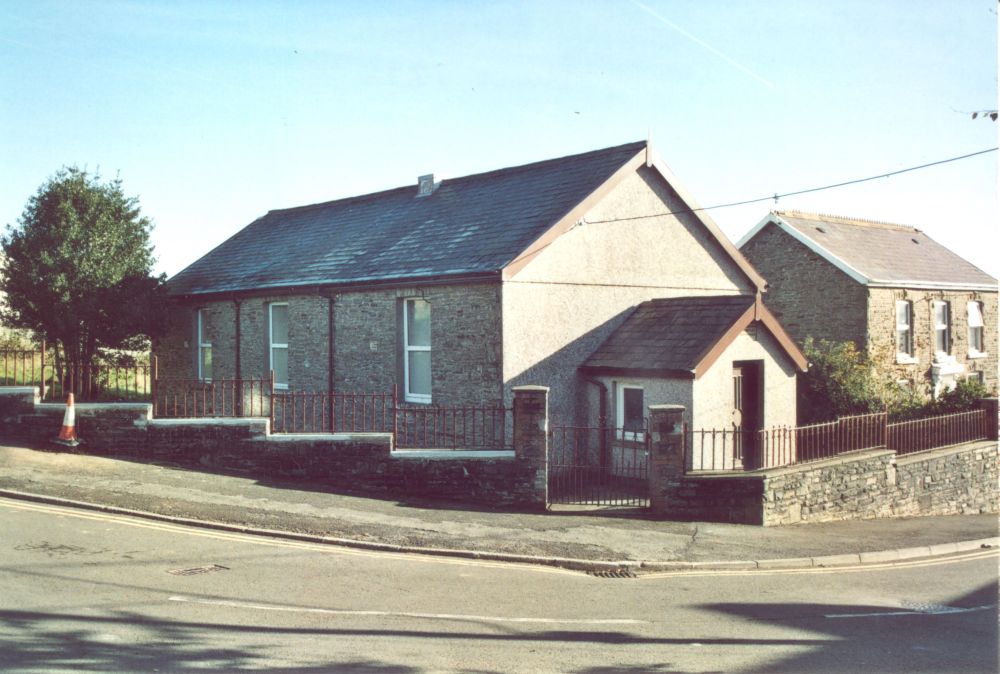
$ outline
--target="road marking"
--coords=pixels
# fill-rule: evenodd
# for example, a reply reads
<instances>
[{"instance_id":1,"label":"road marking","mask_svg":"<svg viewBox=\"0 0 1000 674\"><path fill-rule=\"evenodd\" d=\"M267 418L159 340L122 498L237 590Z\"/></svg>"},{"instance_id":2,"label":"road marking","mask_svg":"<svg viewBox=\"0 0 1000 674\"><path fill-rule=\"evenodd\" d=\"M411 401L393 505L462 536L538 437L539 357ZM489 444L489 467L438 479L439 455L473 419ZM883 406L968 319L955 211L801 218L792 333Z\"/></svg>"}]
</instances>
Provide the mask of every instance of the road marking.
<instances>
[{"instance_id":1,"label":"road marking","mask_svg":"<svg viewBox=\"0 0 1000 674\"><path fill-rule=\"evenodd\" d=\"M995 609L998 604L991 604L976 607L964 608L941 606L926 610L911 610L868 613L844 614L828 614L823 617L834 619L845 618L862 618L877 617L900 616L916 616L957 614L981 611Z\"/></svg>"},{"instance_id":2,"label":"road marking","mask_svg":"<svg viewBox=\"0 0 1000 674\"><path fill-rule=\"evenodd\" d=\"M541 573L559 574L587 578L578 571L558 567L533 564L526 562L509 562L399 552L353 548L333 543L323 543L276 538L263 534L250 534L202 528L195 526L145 519L124 514L98 512L64 506L14 500L0 497L0 506L12 509L47 513L81 519L115 523L132 527L223 541L238 542L261 546L303 550L334 555L403 560L411 562L486 568L520 569Z\"/></svg>"},{"instance_id":3,"label":"road marking","mask_svg":"<svg viewBox=\"0 0 1000 674\"><path fill-rule=\"evenodd\" d=\"M169 601L213 606L270 611L360 617L415 618L422 619L509 623L562 624L605 625L627 625L648 624L648 621L632 619L572 619L488 616L439 613L400 612L369 610L327 609L322 608L260 604L236 601L200 599L182 596L170 596Z\"/></svg>"}]
</instances>

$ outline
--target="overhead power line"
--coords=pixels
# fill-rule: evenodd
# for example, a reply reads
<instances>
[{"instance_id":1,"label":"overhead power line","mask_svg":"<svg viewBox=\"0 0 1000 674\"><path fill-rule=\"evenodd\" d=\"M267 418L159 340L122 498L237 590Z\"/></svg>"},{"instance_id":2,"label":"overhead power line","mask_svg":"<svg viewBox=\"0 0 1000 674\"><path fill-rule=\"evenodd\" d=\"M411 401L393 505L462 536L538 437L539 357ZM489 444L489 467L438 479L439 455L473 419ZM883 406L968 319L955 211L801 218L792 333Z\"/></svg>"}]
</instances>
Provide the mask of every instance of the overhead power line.
<instances>
[{"instance_id":1,"label":"overhead power line","mask_svg":"<svg viewBox=\"0 0 1000 674\"><path fill-rule=\"evenodd\" d=\"M988 153L997 151L997 146L988 149L890 172L874 176L846 181L818 187L783 193L776 193L770 196L704 207L683 209L652 214L592 221L586 220L586 224L597 224L646 219L658 217L718 209L751 204L774 200L776 202L782 198L833 189L837 188L895 176L905 173L966 159Z\"/></svg>"}]
</instances>

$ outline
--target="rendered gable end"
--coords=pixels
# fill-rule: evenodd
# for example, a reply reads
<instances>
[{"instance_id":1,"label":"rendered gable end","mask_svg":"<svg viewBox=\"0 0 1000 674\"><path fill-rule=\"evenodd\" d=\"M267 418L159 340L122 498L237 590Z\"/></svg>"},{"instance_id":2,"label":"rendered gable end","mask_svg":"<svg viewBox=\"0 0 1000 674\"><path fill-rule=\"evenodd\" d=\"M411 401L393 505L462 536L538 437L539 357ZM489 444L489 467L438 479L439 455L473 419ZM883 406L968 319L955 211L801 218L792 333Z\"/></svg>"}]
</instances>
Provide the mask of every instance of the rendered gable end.
<instances>
[{"instance_id":1,"label":"rendered gable end","mask_svg":"<svg viewBox=\"0 0 1000 674\"><path fill-rule=\"evenodd\" d=\"M639 162L563 233L553 239L502 285L503 321L503 365L505 386L544 382L554 391L550 400L554 417L565 418L573 400L585 395L582 390L586 385L575 371L636 305L653 298L699 295L754 294L756 285L693 212L646 218L650 215L690 209L656 169Z\"/></svg>"}]
</instances>

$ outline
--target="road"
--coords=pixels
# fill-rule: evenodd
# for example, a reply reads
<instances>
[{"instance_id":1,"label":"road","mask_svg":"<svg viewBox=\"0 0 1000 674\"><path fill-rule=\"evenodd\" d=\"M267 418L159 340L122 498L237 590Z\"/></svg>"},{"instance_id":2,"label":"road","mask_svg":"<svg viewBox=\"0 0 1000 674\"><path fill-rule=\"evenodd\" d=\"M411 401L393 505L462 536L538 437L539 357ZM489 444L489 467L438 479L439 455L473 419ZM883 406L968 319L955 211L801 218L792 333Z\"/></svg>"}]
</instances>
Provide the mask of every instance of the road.
<instances>
[{"instance_id":1,"label":"road","mask_svg":"<svg viewBox=\"0 0 1000 674\"><path fill-rule=\"evenodd\" d=\"M278 670L292 672L568 672L586 674L622 672L997 672L997 552L985 551L949 559L839 570L671 573L612 579L555 569L371 552L241 535L0 499L0 671L11 672Z\"/></svg>"}]
</instances>

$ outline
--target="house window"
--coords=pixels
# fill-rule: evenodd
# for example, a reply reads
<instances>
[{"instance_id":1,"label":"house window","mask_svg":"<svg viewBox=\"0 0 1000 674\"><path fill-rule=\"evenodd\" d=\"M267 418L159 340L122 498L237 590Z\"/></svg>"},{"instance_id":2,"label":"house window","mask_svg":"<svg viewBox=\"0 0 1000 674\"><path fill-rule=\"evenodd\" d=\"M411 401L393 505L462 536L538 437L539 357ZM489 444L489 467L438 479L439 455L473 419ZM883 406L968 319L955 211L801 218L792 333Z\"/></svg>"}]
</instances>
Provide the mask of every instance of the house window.
<instances>
[{"instance_id":1,"label":"house window","mask_svg":"<svg viewBox=\"0 0 1000 674\"><path fill-rule=\"evenodd\" d=\"M196 327L197 359L198 379L204 381L211 381L212 377L212 344L210 339L207 334L207 312L203 309L197 310Z\"/></svg>"},{"instance_id":2,"label":"house window","mask_svg":"<svg viewBox=\"0 0 1000 674\"><path fill-rule=\"evenodd\" d=\"M619 384L617 388L616 425L620 430L622 439L629 440L643 440L646 425L645 416L644 391L642 387L635 385Z\"/></svg>"},{"instance_id":3,"label":"house window","mask_svg":"<svg viewBox=\"0 0 1000 674\"><path fill-rule=\"evenodd\" d=\"M410 402L431 403L431 348L430 303L422 299L408 299L404 301L403 322L403 350L404 400Z\"/></svg>"},{"instance_id":4,"label":"house window","mask_svg":"<svg viewBox=\"0 0 1000 674\"><path fill-rule=\"evenodd\" d=\"M982 303L973 301L968 303L968 331L969 353L969 357L980 357L985 355L984 334L984 324L982 310Z\"/></svg>"},{"instance_id":5,"label":"house window","mask_svg":"<svg viewBox=\"0 0 1000 674\"><path fill-rule=\"evenodd\" d=\"M275 388L287 389L289 384L288 367L288 345L289 323L288 307L287 303L274 303L269 305L269 368L274 374Z\"/></svg>"},{"instance_id":6,"label":"house window","mask_svg":"<svg viewBox=\"0 0 1000 674\"><path fill-rule=\"evenodd\" d=\"M934 344L935 352L941 354L948 354L950 350L950 317L949 304L946 302L937 301L933 302L934 324Z\"/></svg>"},{"instance_id":7,"label":"house window","mask_svg":"<svg viewBox=\"0 0 1000 674\"><path fill-rule=\"evenodd\" d=\"M896 330L897 360L907 361L913 358L913 321L912 302L904 300L898 300L896 303Z\"/></svg>"}]
</instances>

